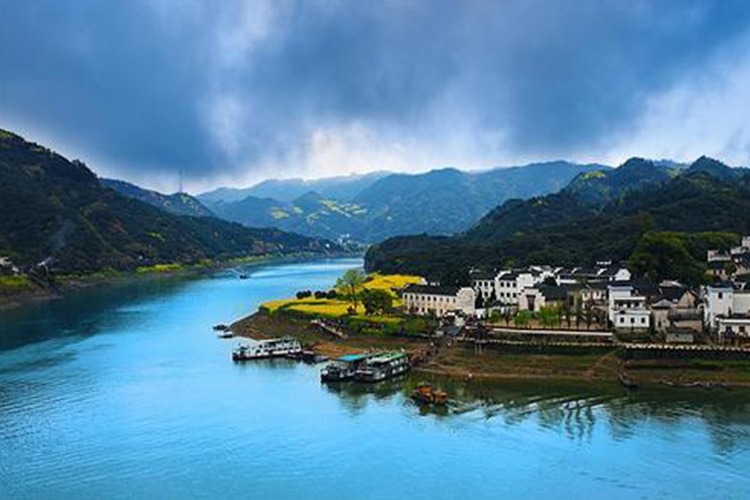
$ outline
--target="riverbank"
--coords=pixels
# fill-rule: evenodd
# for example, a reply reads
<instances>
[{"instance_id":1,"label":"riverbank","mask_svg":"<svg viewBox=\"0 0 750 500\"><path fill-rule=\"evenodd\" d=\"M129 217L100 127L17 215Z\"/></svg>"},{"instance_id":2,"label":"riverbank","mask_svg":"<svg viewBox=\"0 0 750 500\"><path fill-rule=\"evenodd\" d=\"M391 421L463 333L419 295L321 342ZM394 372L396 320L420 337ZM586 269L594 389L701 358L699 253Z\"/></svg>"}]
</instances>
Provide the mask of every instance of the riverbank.
<instances>
[{"instance_id":1,"label":"riverbank","mask_svg":"<svg viewBox=\"0 0 750 500\"><path fill-rule=\"evenodd\" d=\"M426 361L414 369L418 373L446 376L459 379L496 381L513 380L550 380L573 381L596 384L605 383L618 383L621 374L626 373L629 380L643 387L735 387L750 388L750 361L662 360L623 360L618 355L617 348L589 353L563 354L513 353L484 348L480 349L470 344L452 340L444 344ZM412 355L432 351L432 340L420 337L377 335L352 335L341 340L321 331L307 319L259 312L233 323L231 327L236 336L259 339L287 336L295 337L308 348L331 358L368 349L404 349Z\"/></svg>"},{"instance_id":2,"label":"riverbank","mask_svg":"<svg viewBox=\"0 0 750 500\"><path fill-rule=\"evenodd\" d=\"M234 267L244 267L277 263L290 263L312 259L321 259L320 255L304 253L286 255L272 254L239 258L222 261L213 261L190 265L166 264L145 267L130 271L116 271L112 270L76 275L63 275L55 277L54 284L43 286L23 276L18 278L24 281L20 285L8 286L0 286L0 311L11 310L31 303L57 299L76 291L88 288L101 286L120 285L158 279L170 279L191 276L199 276ZM350 254L338 254L325 257L333 258L359 256Z\"/></svg>"}]
</instances>

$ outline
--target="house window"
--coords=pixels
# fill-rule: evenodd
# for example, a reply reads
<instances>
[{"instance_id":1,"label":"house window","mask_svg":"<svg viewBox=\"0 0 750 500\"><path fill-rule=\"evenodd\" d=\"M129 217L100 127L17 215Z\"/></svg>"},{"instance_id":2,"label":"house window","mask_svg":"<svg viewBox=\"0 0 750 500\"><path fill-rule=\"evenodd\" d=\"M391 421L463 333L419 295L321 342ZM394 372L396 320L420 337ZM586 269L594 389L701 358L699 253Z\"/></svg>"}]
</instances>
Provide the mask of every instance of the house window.
<instances>
[{"instance_id":1,"label":"house window","mask_svg":"<svg viewBox=\"0 0 750 500\"><path fill-rule=\"evenodd\" d=\"M645 324L646 321L645 318L641 318L641 323L644 324Z\"/></svg>"},{"instance_id":2,"label":"house window","mask_svg":"<svg viewBox=\"0 0 750 500\"><path fill-rule=\"evenodd\" d=\"M630 320L631 324L634 324L635 322L635 318L632 318L631 316Z\"/></svg>"},{"instance_id":3,"label":"house window","mask_svg":"<svg viewBox=\"0 0 750 500\"><path fill-rule=\"evenodd\" d=\"M718 294L718 299L721 300L723 299L723 294L724 293L720 292Z\"/></svg>"}]
</instances>

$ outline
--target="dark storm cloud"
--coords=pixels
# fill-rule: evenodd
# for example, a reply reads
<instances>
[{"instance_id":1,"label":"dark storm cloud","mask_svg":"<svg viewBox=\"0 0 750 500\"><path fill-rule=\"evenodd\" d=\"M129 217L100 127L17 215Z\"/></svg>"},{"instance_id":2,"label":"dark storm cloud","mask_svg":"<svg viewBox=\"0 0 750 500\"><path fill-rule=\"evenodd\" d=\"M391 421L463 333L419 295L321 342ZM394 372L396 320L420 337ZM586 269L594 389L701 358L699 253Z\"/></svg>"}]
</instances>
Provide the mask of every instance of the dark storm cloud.
<instances>
[{"instance_id":1,"label":"dark storm cloud","mask_svg":"<svg viewBox=\"0 0 750 500\"><path fill-rule=\"evenodd\" d=\"M5 1L0 7L0 118L55 138L75 149L134 172L160 172L183 168L196 177L212 176L302 154L313 130L359 123L383 137L408 137L439 153L446 135L486 133L503 139L496 147L529 155L574 155L615 132L631 128L648 97L693 74L718 51L744 36L750 28L750 4L744 1L662 1L386 2L113 2L25 2Z\"/></svg>"}]
</instances>

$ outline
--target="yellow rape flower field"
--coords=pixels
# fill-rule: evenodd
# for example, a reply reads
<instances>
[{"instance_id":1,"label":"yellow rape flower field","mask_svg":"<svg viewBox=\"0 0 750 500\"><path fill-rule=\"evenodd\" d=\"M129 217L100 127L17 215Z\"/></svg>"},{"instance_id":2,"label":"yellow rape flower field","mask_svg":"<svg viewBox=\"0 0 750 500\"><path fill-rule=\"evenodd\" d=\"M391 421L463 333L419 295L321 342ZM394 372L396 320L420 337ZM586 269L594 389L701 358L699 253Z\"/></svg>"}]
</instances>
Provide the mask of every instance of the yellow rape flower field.
<instances>
[{"instance_id":1,"label":"yellow rape flower field","mask_svg":"<svg viewBox=\"0 0 750 500\"><path fill-rule=\"evenodd\" d=\"M314 315L324 316L334 318L346 316L351 305L347 300L333 299L317 299L313 297L308 297L301 299L286 299L271 301L262 304L261 308L273 313L281 309ZM424 280L420 276L398 275L387 275L373 274L368 276L368 280L362 287L368 290L386 290L394 296L393 307L401 307L401 302L397 295L396 290L400 290L410 284L420 283ZM373 319L383 322L396 322L399 318L389 317L378 317ZM357 316L364 316L365 312L364 307L359 303L356 313ZM339 294L345 292L338 289Z\"/></svg>"}]
</instances>

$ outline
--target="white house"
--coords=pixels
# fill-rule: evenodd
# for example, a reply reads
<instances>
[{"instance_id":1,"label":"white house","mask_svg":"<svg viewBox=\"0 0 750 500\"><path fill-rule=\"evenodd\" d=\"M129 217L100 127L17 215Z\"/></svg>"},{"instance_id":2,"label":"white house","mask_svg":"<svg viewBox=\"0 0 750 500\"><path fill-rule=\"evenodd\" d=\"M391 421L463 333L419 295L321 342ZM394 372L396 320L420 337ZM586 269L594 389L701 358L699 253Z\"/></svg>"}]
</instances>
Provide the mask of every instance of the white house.
<instances>
[{"instance_id":1,"label":"white house","mask_svg":"<svg viewBox=\"0 0 750 500\"><path fill-rule=\"evenodd\" d=\"M475 270L470 273L472 280L472 285L477 295L482 297L485 300L492 300L496 299L495 288L495 281L496 273L482 270Z\"/></svg>"},{"instance_id":2,"label":"white house","mask_svg":"<svg viewBox=\"0 0 750 500\"><path fill-rule=\"evenodd\" d=\"M617 331L648 331L651 325L651 313L646 306L646 297L642 295L635 295L633 286L629 284L613 284L608 287L608 319Z\"/></svg>"},{"instance_id":3,"label":"white house","mask_svg":"<svg viewBox=\"0 0 750 500\"><path fill-rule=\"evenodd\" d=\"M504 304L511 305L518 305L521 293L527 288L543 282L545 275L541 272L534 270L522 270L520 271L504 271L498 274L495 279L495 289L497 300Z\"/></svg>"},{"instance_id":4,"label":"white house","mask_svg":"<svg viewBox=\"0 0 750 500\"><path fill-rule=\"evenodd\" d=\"M433 314L438 317L457 312L472 316L476 314L475 303L477 295L474 289L470 287L419 285L410 285L405 288L402 296L405 310L412 313L422 315Z\"/></svg>"},{"instance_id":5,"label":"white house","mask_svg":"<svg viewBox=\"0 0 750 500\"><path fill-rule=\"evenodd\" d=\"M736 289L730 284L706 286L704 297L704 323L707 328L722 335L728 327L736 333L745 333L740 331L739 326L750 326L747 322L750 315L750 290L742 290Z\"/></svg>"},{"instance_id":6,"label":"white house","mask_svg":"<svg viewBox=\"0 0 750 500\"><path fill-rule=\"evenodd\" d=\"M742 239L741 245L737 247L730 248L730 253L733 257L745 255L750 254L750 236L744 236Z\"/></svg>"},{"instance_id":7,"label":"white house","mask_svg":"<svg viewBox=\"0 0 750 500\"><path fill-rule=\"evenodd\" d=\"M534 312L538 311L545 307L561 307L568 298L569 294L575 293L575 290L569 286L563 286L540 284L532 287L528 287L521 292L519 299L518 310L528 310Z\"/></svg>"}]
</instances>

